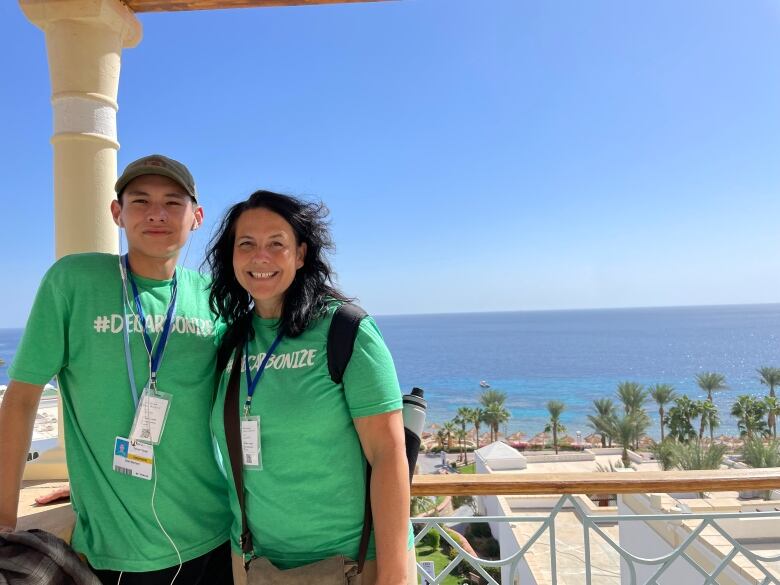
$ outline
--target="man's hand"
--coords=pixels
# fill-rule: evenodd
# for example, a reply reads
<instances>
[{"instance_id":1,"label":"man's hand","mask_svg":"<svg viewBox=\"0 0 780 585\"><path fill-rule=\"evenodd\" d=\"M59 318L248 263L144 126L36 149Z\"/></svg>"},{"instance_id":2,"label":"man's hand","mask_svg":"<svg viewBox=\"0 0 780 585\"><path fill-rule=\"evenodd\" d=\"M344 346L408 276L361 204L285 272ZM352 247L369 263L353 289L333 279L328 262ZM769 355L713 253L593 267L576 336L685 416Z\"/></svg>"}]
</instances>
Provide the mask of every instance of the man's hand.
<instances>
[{"instance_id":1,"label":"man's hand","mask_svg":"<svg viewBox=\"0 0 780 585\"><path fill-rule=\"evenodd\" d=\"M50 492L42 496L35 498L35 503L39 505L44 505L59 502L57 501L70 499L70 484L69 484L56 488Z\"/></svg>"}]
</instances>

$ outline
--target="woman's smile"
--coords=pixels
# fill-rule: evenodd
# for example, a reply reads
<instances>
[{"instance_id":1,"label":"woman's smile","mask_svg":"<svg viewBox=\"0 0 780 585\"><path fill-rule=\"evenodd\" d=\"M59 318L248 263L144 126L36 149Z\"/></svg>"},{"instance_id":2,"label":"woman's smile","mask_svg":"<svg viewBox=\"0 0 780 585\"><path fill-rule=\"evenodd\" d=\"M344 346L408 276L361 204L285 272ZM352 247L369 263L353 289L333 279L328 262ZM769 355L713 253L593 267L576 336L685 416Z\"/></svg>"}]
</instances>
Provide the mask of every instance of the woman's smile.
<instances>
[{"instance_id":1,"label":"woman's smile","mask_svg":"<svg viewBox=\"0 0 780 585\"><path fill-rule=\"evenodd\" d=\"M255 305L255 311L263 318L280 317L285 294L295 278L297 270L303 266L306 245L297 243L295 234L290 224L281 216L265 208L249 209L240 215L236 223L233 257L234 272L239 283L251 296Z\"/></svg>"}]
</instances>

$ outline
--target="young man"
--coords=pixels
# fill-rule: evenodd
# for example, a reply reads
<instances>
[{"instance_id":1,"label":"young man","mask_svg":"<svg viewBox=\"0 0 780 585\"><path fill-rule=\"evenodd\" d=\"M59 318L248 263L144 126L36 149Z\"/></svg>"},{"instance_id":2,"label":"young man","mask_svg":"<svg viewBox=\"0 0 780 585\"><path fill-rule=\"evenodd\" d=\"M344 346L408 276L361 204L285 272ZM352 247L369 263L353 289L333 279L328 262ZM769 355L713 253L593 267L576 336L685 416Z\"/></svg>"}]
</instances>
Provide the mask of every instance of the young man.
<instances>
[{"instance_id":1,"label":"young man","mask_svg":"<svg viewBox=\"0 0 780 585\"><path fill-rule=\"evenodd\" d=\"M115 223L126 231L128 255L75 254L58 260L43 279L8 377L12 378L0 410L0 530L15 528L19 487L42 387L56 375L63 403L67 458L75 519L72 546L84 555L103 583L151 585L177 583L189 585L232 583L229 537L232 516L229 509L226 483L215 462L208 420L214 386L215 354L215 320L208 306L208 282L198 273L175 266L181 249L204 218L192 176L183 164L157 154L130 163L116 184L117 199L110 206Z\"/></svg>"}]
</instances>

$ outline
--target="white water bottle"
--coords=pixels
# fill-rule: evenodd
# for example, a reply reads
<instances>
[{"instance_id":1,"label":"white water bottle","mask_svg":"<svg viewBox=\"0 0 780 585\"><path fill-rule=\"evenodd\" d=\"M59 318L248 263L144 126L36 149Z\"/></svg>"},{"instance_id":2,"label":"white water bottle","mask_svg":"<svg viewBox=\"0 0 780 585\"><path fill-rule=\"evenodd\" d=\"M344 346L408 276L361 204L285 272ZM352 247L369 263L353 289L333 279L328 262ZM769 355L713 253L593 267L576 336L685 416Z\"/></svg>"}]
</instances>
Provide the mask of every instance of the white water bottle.
<instances>
[{"instance_id":1,"label":"white water bottle","mask_svg":"<svg viewBox=\"0 0 780 585\"><path fill-rule=\"evenodd\" d=\"M413 476L420 447L422 431L424 427L426 415L427 403L423 397L424 393L422 389L415 387L410 394L403 396L403 408L402 412L404 427L406 454L409 467L409 474L410 484Z\"/></svg>"},{"instance_id":2,"label":"white water bottle","mask_svg":"<svg viewBox=\"0 0 780 585\"><path fill-rule=\"evenodd\" d=\"M415 387L410 394L403 396L403 417L404 427L407 429L419 439L421 437L425 422L426 416L427 403L423 397L425 392L422 389Z\"/></svg>"}]
</instances>

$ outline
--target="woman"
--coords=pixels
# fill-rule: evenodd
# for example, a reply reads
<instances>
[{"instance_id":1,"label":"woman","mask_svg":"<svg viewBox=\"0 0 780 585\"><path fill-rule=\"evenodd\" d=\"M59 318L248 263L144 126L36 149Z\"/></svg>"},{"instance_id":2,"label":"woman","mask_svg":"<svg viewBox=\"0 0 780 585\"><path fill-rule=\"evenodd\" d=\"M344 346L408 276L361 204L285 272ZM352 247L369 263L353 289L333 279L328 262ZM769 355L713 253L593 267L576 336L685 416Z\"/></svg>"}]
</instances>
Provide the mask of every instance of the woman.
<instances>
[{"instance_id":1,"label":"woman","mask_svg":"<svg viewBox=\"0 0 780 585\"><path fill-rule=\"evenodd\" d=\"M409 517L409 491L401 408L401 395L391 357L373 320L364 318L356 336L354 350L340 386L330 381L325 344L333 311L347 298L334 287L325 253L332 248L324 206L260 190L228 211L206 255L213 277L210 303L227 325L220 352L224 355L238 347L243 351L239 405L255 439L243 471L247 518L256 557L266 557L280 569L294 568L339 554L356 560L364 518L365 460L372 465L371 494L376 546L371 545L363 575L363 585L404 585L416 582ZM224 423L224 403L232 362L223 368L212 416L212 426L221 456L229 469ZM232 475L228 472L234 518L232 538L234 553L240 554L241 517Z\"/></svg>"}]
</instances>

